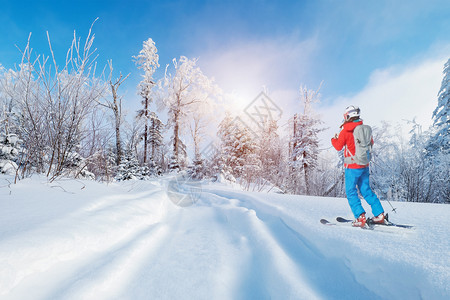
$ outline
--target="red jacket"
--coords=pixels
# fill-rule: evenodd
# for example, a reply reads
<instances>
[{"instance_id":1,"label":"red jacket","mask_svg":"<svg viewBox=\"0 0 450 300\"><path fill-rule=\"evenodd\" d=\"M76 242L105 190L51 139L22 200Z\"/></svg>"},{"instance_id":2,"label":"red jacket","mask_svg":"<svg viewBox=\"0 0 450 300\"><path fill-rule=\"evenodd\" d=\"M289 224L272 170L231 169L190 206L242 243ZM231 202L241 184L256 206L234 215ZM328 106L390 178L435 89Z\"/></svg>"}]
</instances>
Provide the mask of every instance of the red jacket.
<instances>
[{"instance_id":1,"label":"red jacket","mask_svg":"<svg viewBox=\"0 0 450 300\"><path fill-rule=\"evenodd\" d=\"M344 124L342 129L339 134L338 138L331 138L331 142L334 148L338 151L345 147L344 157L349 157L355 155L355 146L353 132L356 126L362 125L363 123L360 119L359 121L346 123ZM369 165L360 165L356 164L343 164L347 168L353 169L364 168Z\"/></svg>"}]
</instances>

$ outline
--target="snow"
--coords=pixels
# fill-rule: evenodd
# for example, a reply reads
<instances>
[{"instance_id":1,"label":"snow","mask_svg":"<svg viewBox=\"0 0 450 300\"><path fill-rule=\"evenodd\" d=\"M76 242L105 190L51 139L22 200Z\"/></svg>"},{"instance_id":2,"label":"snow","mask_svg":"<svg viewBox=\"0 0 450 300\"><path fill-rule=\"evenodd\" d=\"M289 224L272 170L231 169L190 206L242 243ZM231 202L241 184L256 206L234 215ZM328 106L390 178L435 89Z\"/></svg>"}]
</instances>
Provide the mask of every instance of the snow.
<instances>
[{"instance_id":1,"label":"snow","mask_svg":"<svg viewBox=\"0 0 450 300\"><path fill-rule=\"evenodd\" d=\"M36 176L11 185L12 176L0 175L0 299L116 299L369 299L450 299L450 293L450 220L450 205L395 202L397 213L390 213L392 222L415 225L414 229L379 227L372 231L359 229L344 225L326 226L319 223L320 218L332 219L337 216L350 218L351 214L345 199L284 195L273 193L246 192L228 184L201 182L201 192L196 194L192 205L176 206L166 191L173 178L167 177L150 181L128 181L106 184L91 181L61 180L50 183L45 178ZM180 182L180 193L190 191ZM390 211L390 206L383 202L385 209Z\"/></svg>"}]
</instances>

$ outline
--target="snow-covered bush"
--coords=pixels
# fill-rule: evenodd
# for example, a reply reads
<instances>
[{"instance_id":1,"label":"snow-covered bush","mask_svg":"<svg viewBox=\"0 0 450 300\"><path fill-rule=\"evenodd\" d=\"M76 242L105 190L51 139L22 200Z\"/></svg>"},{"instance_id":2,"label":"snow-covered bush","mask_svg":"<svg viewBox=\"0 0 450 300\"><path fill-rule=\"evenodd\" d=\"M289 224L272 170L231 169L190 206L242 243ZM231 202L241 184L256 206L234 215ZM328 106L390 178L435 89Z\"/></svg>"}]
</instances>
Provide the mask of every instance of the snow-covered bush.
<instances>
[{"instance_id":1,"label":"snow-covered bush","mask_svg":"<svg viewBox=\"0 0 450 300\"><path fill-rule=\"evenodd\" d=\"M0 138L0 173L7 174L15 174L18 168L17 161L20 149L20 141L19 137L15 134L10 134L6 135L1 133Z\"/></svg>"}]
</instances>

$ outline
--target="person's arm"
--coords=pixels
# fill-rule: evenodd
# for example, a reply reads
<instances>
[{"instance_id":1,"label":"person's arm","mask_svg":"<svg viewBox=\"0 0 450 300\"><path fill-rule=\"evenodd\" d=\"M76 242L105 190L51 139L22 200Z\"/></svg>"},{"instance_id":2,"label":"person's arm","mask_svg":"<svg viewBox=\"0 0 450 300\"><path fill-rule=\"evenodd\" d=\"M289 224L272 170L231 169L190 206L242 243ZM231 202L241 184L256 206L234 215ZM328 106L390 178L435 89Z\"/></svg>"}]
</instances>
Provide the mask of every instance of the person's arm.
<instances>
[{"instance_id":1,"label":"person's arm","mask_svg":"<svg viewBox=\"0 0 450 300\"><path fill-rule=\"evenodd\" d=\"M345 142L345 137L343 133L343 131L341 131L338 136L331 139L332 146L338 151L342 150L346 143Z\"/></svg>"}]
</instances>

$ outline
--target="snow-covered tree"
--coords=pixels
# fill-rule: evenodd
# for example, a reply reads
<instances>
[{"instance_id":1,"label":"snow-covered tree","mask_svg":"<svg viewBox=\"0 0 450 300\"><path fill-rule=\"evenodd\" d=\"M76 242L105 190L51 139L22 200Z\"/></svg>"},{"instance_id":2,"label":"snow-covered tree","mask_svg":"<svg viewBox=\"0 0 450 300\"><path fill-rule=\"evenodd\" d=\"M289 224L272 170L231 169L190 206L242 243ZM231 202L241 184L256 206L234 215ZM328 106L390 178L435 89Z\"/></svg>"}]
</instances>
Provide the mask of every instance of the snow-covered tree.
<instances>
[{"instance_id":1,"label":"snow-covered tree","mask_svg":"<svg viewBox=\"0 0 450 300\"><path fill-rule=\"evenodd\" d=\"M435 128L435 132L433 136L430 140L427 149L431 156L436 155L439 151L450 155L450 58L446 63L443 70L444 75L438 95L438 103L436 108L433 113L433 124Z\"/></svg>"},{"instance_id":2,"label":"snow-covered tree","mask_svg":"<svg viewBox=\"0 0 450 300\"><path fill-rule=\"evenodd\" d=\"M168 73L168 65L166 68L165 78L160 82L164 93L162 100L162 106L168 109L169 124L173 129L173 133L171 142L173 146L173 152L171 165L181 167L180 155L183 151L182 143L180 137L184 129L186 129L192 116L203 110L202 107L206 103L216 94L218 90L213 80L204 75L197 65L197 59L191 59L181 56L179 60L173 59L174 74Z\"/></svg>"},{"instance_id":3,"label":"snow-covered tree","mask_svg":"<svg viewBox=\"0 0 450 300\"><path fill-rule=\"evenodd\" d=\"M124 77L120 73L119 77L114 80L112 79L113 73L113 67L111 59L108 63L110 70L110 74L108 80L110 90L110 94L111 98L103 97L103 101L98 101L98 104L112 111L114 119L115 138L116 158L116 165L120 165L120 162L123 155L121 136L121 126L123 121L122 108L122 97L119 95L118 90L121 84L128 78L129 74Z\"/></svg>"},{"instance_id":4,"label":"snow-covered tree","mask_svg":"<svg viewBox=\"0 0 450 300\"><path fill-rule=\"evenodd\" d=\"M381 199L396 200L402 200L403 189L399 183L398 185L401 163L403 150L401 130L397 124L397 129L390 123L382 121L382 127L372 127L373 131L373 140L374 138L373 152L370 171L371 171L371 186Z\"/></svg>"},{"instance_id":5,"label":"snow-covered tree","mask_svg":"<svg viewBox=\"0 0 450 300\"><path fill-rule=\"evenodd\" d=\"M438 95L438 103L436 108L433 113L433 126L431 136L426 147L427 153L426 159L430 169L430 173L433 178L432 180L435 185L434 193L433 197L435 201L450 203L450 180L448 179L450 176L450 171L448 167L450 159L450 59L444 64L444 75Z\"/></svg>"},{"instance_id":6,"label":"snow-covered tree","mask_svg":"<svg viewBox=\"0 0 450 300\"><path fill-rule=\"evenodd\" d=\"M22 61L19 66L19 70L15 71L13 80L15 87L13 95L15 107L20 118L20 129L19 136L23 143L25 157L22 161L23 171L34 169L38 172L45 171L46 175L53 179L62 174L73 152L78 152L85 128L85 122L87 117L93 109L97 100L102 97L104 90L104 84L95 74L96 66L92 48L94 38L90 30L84 45L80 46L79 40L75 35L66 57L66 62L61 69L58 65L52 49L49 34L48 38L50 57L42 56L33 57L29 39L25 48L22 52Z\"/></svg>"},{"instance_id":7,"label":"snow-covered tree","mask_svg":"<svg viewBox=\"0 0 450 300\"><path fill-rule=\"evenodd\" d=\"M18 169L17 160L19 155L20 149L20 140L16 134L8 134L8 135L1 133L0 136L0 173L8 174L12 175L15 174Z\"/></svg>"},{"instance_id":8,"label":"snow-covered tree","mask_svg":"<svg viewBox=\"0 0 450 300\"><path fill-rule=\"evenodd\" d=\"M117 181L132 180L142 179L143 173L142 175L142 170L136 157L133 150L127 149L124 154L118 167L117 173L115 178Z\"/></svg>"},{"instance_id":9,"label":"snow-covered tree","mask_svg":"<svg viewBox=\"0 0 450 300\"><path fill-rule=\"evenodd\" d=\"M214 123L213 105L211 101L204 101L198 108L194 114L192 115L192 119L189 124L189 128L194 148L194 153L193 166L191 166L192 172L191 177L195 179L201 179L207 173L205 167L205 161L202 156L201 149L201 144L205 136L207 131L207 127Z\"/></svg>"},{"instance_id":10,"label":"snow-covered tree","mask_svg":"<svg viewBox=\"0 0 450 300\"><path fill-rule=\"evenodd\" d=\"M144 155L143 159L144 165L147 161L147 153L149 133L148 127L149 119L151 114L150 109L150 104L152 101L152 89L155 85L155 80L154 82L153 76L156 70L159 66L159 57L157 53L157 49L153 40L150 38L143 42L143 48L138 55L134 57L139 69L142 69L144 72L142 81L139 84L139 93L143 99L141 104L143 105L142 109L138 111L138 119L142 119L144 123L144 132L142 133L144 141Z\"/></svg>"},{"instance_id":11,"label":"snow-covered tree","mask_svg":"<svg viewBox=\"0 0 450 300\"><path fill-rule=\"evenodd\" d=\"M219 174L225 177L225 179L235 181L235 179L233 176L233 168L237 163L237 158L235 154L234 143L234 135L235 125L233 122L233 118L228 112L225 117L219 125L218 133L217 135L220 140L218 147L215 154L214 161L213 165Z\"/></svg>"},{"instance_id":12,"label":"snow-covered tree","mask_svg":"<svg viewBox=\"0 0 450 300\"><path fill-rule=\"evenodd\" d=\"M16 71L10 70L6 70L0 63L0 173L15 174L18 169L18 165L19 155L21 151L21 146L22 142L19 137L20 129L19 117L17 113L16 105L16 99L17 91L19 90Z\"/></svg>"},{"instance_id":13,"label":"snow-covered tree","mask_svg":"<svg viewBox=\"0 0 450 300\"><path fill-rule=\"evenodd\" d=\"M408 122L410 129L410 140L405 140L401 133L402 129L398 126L394 126L385 122L381 128L374 128L374 156L371 163L371 184L374 189L381 199L414 202L450 202L449 193L449 179L450 174L448 168L449 159L447 155L440 153L432 157L427 157L427 153L425 149L430 136L430 132L422 131L422 126L413 120Z\"/></svg>"},{"instance_id":14,"label":"snow-covered tree","mask_svg":"<svg viewBox=\"0 0 450 300\"><path fill-rule=\"evenodd\" d=\"M162 122L158 117L155 112L151 112L149 118L150 121L148 134L150 138L151 156L152 161L156 161L161 151L161 148L163 144L163 138L162 133L164 124Z\"/></svg>"},{"instance_id":15,"label":"snow-covered tree","mask_svg":"<svg viewBox=\"0 0 450 300\"><path fill-rule=\"evenodd\" d=\"M117 169L116 162L116 156L113 150L113 147L106 147L103 149L99 149L94 153L90 155L86 161L88 170L92 172L97 180L110 182L114 179L115 173Z\"/></svg>"},{"instance_id":16,"label":"snow-covered tree","mask_svg":"<svg viewBox=\"0 0 450 300\"><path fill-rule=\"evenodd\" d=\"M228 113L219 125L218 136L220 140L220 143L217 155L219 170L225 177L234 178L242 177L247 183L260 176L261 166L261 162L258 155L259 153L259 148L255 137L251 133L249 129L240 122L238 118L233 119Z\"/></svg>"},{"instance_id":17,"label":"snow-covered tree","mask_svg":"<svg viewBox=\"0 0 450 300\"><path fill-rule=\"evenodd\" d=\"M300 89L302 105L303 105L303 113L294 115L292 122L292 134L290 143L291 147L290 162L292 169L292 177L297 177L301 171L303 173L305 190L306 194L310 194L310 173L316 168L319 149L319 142L318 135L323 129L321 126L322 122L314 112L312 105L318 101L320 87L317 91L308 90L305 86L301 86ZM299 185L297 181L295 189L298 189Z\"/></svg>"},{"instance_id":18,"label":"snow-covered tree","mask_svg":"<svg viewBox=\"0 0 450 300\"><path fill-rule=\"evenodd\" d=\"M13 70L6 70L0 63L0 131L7 135L11 133L17 134L19 131L19 117L17 114L15 98L16 98L16 90L18 89L17 85L16 74Z\"/></svg>"},{"instance_id":19,"label":"snow-covered tree","mask_svg":"<svg viewBox=\"0 0 450 300\"><path fill-rule=\"evenodd\" d=\"M149 118L148 136L150 141L151 155L149 162L150 173L157 175L162 173L162 162L160 158L162 156L163 138L162 133L164 124L162 122L158 117L155 112L151 112Z\"/></svg>"},{"instance_id":20,"label":"snow-covered tree","mask_svg":"<svg viewBox=\"0 0 450 300\"><path fill-rule=\"evenodd\" d=\"M259 156L261 163L261 172L263 177L267 180L273 184L281 185L282 176L279 175L283 172L282 162L283 160L283 154L281 142L281 139L278 133L278 126L276 120L267 120L263 125L258 133L258 142L260 151Z\"/></svg>"},{"instance_id":21,"label":"snow-covered tree","mask_svg":"<svg viewBox=\"0 0 450 300\"><path fill-rule=\"evenodd\" d=\"M397 179L397 184L401 184L404 186L402 198L410 202L434 202L431 198L433 182L431 181L430 174L431 169L425 157L425 145L426 137L422 130L422 126L413 120L409 123L413 126L410 131L410 139L408 145L399 162L400 166L400 175Z\"/></svg>"},{"instance_id":22,"label":"snow-covered tree","mask_svg":"<svg viewBox=\"0 0 450 300\"><path fill-rule=\"evenodd\" d=\"M188 172L189 177L196 180L199 180L203 178L206 172L204 162L201 158L199 159L194 159L193 164L193 165L189 167Z\"/></svg>"}]
</instances>

